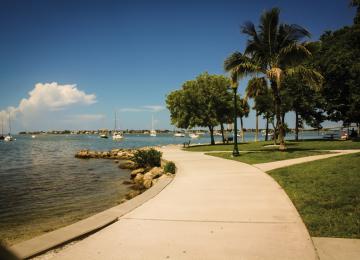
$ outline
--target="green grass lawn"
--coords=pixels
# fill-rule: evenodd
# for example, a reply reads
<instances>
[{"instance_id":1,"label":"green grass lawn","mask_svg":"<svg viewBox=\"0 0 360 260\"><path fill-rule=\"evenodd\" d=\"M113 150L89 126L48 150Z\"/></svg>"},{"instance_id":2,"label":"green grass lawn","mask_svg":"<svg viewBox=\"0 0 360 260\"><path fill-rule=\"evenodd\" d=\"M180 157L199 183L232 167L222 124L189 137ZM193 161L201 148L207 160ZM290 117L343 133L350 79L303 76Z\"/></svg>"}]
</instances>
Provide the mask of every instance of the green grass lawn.
<instances>
[{"instance_id":1,"label":"green grass lawn","mask_svg":"<svg viewBox=\"0 0 360 260\"><path fill-rule=\"evenodd\" d=\"M305 140L297 142L293 141L287 141L286 144L288 151L301 150L319 150L350 149L360 149L360 141L355 141L347 140L349 141L331 140L319 140ZM277 147L264 147L267 145L272 145L273 141L262 141L258 142L239 143L239 150L248 151L258 151L277 150ZM203 151L205 152L210 151L232 151L233 147L233 144L225 144L227 145L220 144L215 145L203 145L191 146L185 150L189 151Z\"/></svg>"},{"instance_id":2,"label":"green grass lawn","mask_svg":"<svg viewBox=\"0 0 360 260\"><path fill-rule=\"evenodd\" d=\"M336 237L353 238L360 238L360 153L347 155L292 166L271 171L269 173L284 189L296 207L312 236Z\"/></svg>"},{"instance_id":3,"label":"green grass lawn","mask_svg":"<svg viewBox=\"0 0 360 260\"><path fill-rule=\"evenodd\" d=\"M250 164L254 164L261 163L276 161L290 159L302 157L322 154L326 154L329 152L323 151L298 150L293 151L287 151L283 152L277 151L264 151L250 152L240 153L240 156L236 157L232 157L232 152L206 153L209 155L215 156L227 159L230 159Z\"/></svg>"}]
</instances>

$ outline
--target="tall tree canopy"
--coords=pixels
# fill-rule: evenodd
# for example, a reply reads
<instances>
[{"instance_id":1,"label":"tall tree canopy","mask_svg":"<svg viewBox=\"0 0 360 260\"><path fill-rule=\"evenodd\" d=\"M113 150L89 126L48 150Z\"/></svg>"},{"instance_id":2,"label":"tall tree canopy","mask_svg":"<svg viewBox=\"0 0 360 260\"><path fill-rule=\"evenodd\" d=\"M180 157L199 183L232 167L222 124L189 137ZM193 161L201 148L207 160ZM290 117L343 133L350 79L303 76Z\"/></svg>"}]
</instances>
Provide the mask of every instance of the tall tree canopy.
<instances>
[{"instance_id":1,"label":"tall tree canopy","mask_svg":"<svg viewBox=\"0 0 360 260\"><path fill-rule=\"evenodd\" d=\"M314 57L313 62L316 68L318 68L324 76L325 80L322 94L326 101L326 110L329 120L338 121L342 121L346 124L351 123L355 123L360 124L360 24L356 23L352 26L343 28L333 32L325 32L321 37L321 49Z\"/></svg>"},{"instance_id":2,"label":"tall tree canopy","mask_svg":"<svg viewBox=\"0 0 360 260\"><path fill-rule=\"evenodd\" d=\"M279 132L280 150L285 150L285 144L284 138L285 132L284 123L282 119L283 111L281 110L282 106L281 87L283 86L282 81L287 77L295 74L301 76L305 79L315 81L320 81L321 75L316 71L302 66L302 62L311 56L311 45L305 42L300 42L305 38L310 36L309 32L301 26L293 24L283 24L279 22L280 9L274 8L263 13L260 18L260 22L258 28L251 22L246 22L242 28L242 32L248 36L247 45L243 55L239 52L235 52L226 59L224 63L225 70L238 75L256 74L261 73L269 79L275 106L275 113Z\"/></svg>"},{"instance_id":3,"label":"tall tree canopy","mask_svg":"<svg viewBox=\"0 0 360 260\"><path fill-rule=\"evenodd\" d=\"M171 120L172 124L180 128L191 128L196 126L203 127L208 127L211 135L211 143L215 144L213 135L214 127L220 124L231 122L231 117L228 116L231 110L232 98L231 92L229 92L230 80L224 76L220 75L211 75L207 73L203 73L193 80L187 81L184 83L181 89L171 92L166 99L167 107L170 112Z\"/></svg>"}]
</instances>

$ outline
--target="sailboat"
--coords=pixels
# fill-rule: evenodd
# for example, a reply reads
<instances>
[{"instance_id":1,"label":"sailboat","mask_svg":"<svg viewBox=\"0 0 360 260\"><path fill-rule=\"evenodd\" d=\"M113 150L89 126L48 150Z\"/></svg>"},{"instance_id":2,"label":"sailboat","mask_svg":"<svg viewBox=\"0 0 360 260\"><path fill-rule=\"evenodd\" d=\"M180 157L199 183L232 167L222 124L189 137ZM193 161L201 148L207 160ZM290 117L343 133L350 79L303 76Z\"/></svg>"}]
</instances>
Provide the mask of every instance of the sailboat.
<instances>
[{"instance_id":1,"label":"sailboat","mask_svg":"<svg viewBox=\"0 0 360 260\"><path fill-rule=\"evenodd\" d=\"M116 110L115 112L115 119L114 132L112 138L114 140L122 140L124 137L122 133L116 130L117 128L117 119Z\"/></svg>"},{"instance_id":2,"label":"sailboat","mask_svg":"<svg viewBox=\"0 0 360 260\"><path fill-rule=\"evenodd\" d=\"M10 116L10 112L9 115L9 134L4 138L5 139L3 140L8 142L9 141L13 141L14 139L11 135L11 125Z\"/></svg>"},{"instance_id":3,"label":"sailboat","mask_svg":"<svg viewBox=\"0 0 360 260\"><path fill-rule=\"evenodd\" d=\"M156 137L157 135L156 130L154 130L154 119L152 115L152 128L150 132L150 136L152 137Z\"/></svg>"},{"instance_id":4,"label":"sailboat","mask_svg":"<svg viewBox=\"0 0 360 260\"><path fill-rule=\"evenodd\" d=\"M3 131L3 117L1 122L2 126L1 124L2 127L2 130L0 138L0 140L4 140L5 136L4 138Z\"/></svg>"}]
</instances>

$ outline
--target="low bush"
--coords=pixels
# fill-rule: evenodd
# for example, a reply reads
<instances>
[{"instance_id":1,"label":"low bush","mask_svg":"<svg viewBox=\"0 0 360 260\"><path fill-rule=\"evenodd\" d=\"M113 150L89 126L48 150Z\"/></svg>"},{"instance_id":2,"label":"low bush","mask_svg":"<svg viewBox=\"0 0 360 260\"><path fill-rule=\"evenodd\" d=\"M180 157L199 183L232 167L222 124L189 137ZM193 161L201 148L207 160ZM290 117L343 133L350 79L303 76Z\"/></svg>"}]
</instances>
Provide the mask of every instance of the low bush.
<instances>
[{"instance_id":1,"label":"low bush","mask_svg":"<svg viewBox=\"0 0 360 260\"><path fill-rule=\"evenodd\" d=\"M167 162L164 167L165 174L166 173L168 173L175 174L176 168L176 167L174 163L175 162L169 161L171 162Z\"/></svg>"},{"instance_id":2,"label":"low bush","mask_svg":"<svg viewBox=\"0 0 360 260\"><path fill-rule=\"evenodd\" d=\"M161 152L152 148L148 150L139 150L134 153L134 156L132 160L136 163L138 167L143 168L149 168L156 167L160 167L162 154Z\"/></svg>"}]
</instances>

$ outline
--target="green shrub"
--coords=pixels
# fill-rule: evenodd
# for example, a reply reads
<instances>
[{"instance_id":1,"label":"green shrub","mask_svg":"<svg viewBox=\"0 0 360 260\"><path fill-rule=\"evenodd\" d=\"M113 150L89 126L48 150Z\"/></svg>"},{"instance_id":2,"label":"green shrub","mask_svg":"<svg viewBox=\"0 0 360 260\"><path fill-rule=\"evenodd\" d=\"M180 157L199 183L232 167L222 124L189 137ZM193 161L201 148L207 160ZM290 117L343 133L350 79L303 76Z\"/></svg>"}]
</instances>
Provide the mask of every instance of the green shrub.
<instances>
[{"instance_id":1,"label":"green shrub","mask_svg":"<svg viewBox=\"0 0 360 260\"><path fill-rule=\"evenodd\" d=\"M173 163L175 162L169 161L171 162L167 162L165 165L164 170L166 174L167 172L170 173L175 174L176 168L175 164Z\"/></svg>"},{"instance_id":2,"label":"green shrub","mask_svg":"<svg viewBox=\"0 0 360 260\"><path fill-rule=\"evenodd\" d=\"M138 167L144 168L148 168L148 167L152 168L153 167L157 167L161 166L161 161L162 153L152 148L148 150L140 150L136 151L132 160L136 163Z\"/></svg>"}]
</instances>

